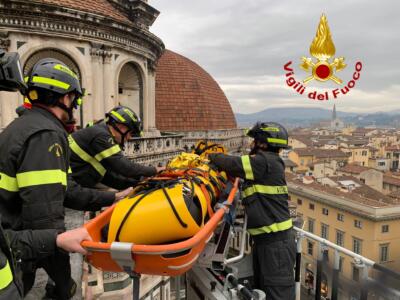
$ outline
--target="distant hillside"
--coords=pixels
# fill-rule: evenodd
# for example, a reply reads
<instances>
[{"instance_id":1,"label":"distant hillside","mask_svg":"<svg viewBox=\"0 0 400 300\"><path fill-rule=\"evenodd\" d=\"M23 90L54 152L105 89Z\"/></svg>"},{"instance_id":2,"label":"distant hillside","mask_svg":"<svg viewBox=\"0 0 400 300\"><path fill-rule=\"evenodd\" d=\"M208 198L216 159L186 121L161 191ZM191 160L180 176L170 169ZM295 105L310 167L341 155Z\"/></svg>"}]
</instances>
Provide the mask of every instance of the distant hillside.
<instances>
[{"instance_id":1,"label":"distant hillside","mask_svg":"<svg viewBox=\"0 0 400 300\"><path fill-rule=\"evenodd\" d=\"M292 107L288 108L270 108L256 113L248 114L236 114L236 119L239 126L249 126L258 121L265 120L279 122L288 127L295 127L299 126L304 127L323 121L330 121L332 117L332 110L319 108ZM400 128L400 110L396 110L389 112L379 112L370 114L354 113L350 113L338 111L336 115L347 124L351 124L362 127L374 125L380 127L393 127Z\"/></svg>"},{"instance_id":2,"label":"distant hillside","mask_svg":"<svg viewBox=\"0 0 400 300\"><path fill-rule=\"evenodd\" d=\"M332 110L319 108L292 107L290 108L270 108L256 113L248 114L236 114L236 119L238 124L246 126L260 120L266 120L280 122L289 125L303 125L305 126L319 121L330 120L332 116ZM349 113L337 111L338 117L343 119L348 118L357 118L358 114L354 113Z\"/></svg>"},{"instance_id":3,"label":"distant hillside","mask_svg":"<svg viewBox=\"0 0 400 300\"><path fill-rule=\"evenodd\" d=\"M400 112L397 112L397 114L393 113L395 112L384 113L380 112L380 113L369 114L356 116L354 117L347 117L343 118L344 123L353 124L362 127L373 125L378 126L392 127L399 128L400 126Z\"/></svg>"}]
</instances>

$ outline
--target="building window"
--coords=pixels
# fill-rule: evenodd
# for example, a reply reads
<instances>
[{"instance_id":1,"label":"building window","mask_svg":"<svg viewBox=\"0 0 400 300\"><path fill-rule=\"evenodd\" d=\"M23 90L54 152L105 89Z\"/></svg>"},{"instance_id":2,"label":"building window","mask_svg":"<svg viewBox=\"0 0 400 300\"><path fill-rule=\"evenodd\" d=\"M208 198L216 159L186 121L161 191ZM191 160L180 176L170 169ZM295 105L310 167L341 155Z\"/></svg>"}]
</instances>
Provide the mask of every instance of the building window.
<instances>
[{"instance_id":1,"label":"building window","mask_svg":"<svg viewBox=\"0 0 400 300\"><path fill-rule=\"evenodd\" d=\"M357 268L357 267L353 265L352 276L352 278L353 280L358 282L359 280L359 268Z\"/></svg>"},{"instance_id":2,"label":"building window","mask_svg":"<svg viewBox=\"0 0 400 300\"><path fill-rule=\"evenodd\" d=\"M353 238L353 252L357 254L361 254L362 250L362 241L356 238Z\"/></svg>"},{"instance_id":3,"label":"building window","mask_svg":"<svg viewBox=\"0 0 400 300\"><path fill-rule=\"evenodd\" d=\"M362 151L362 156L367 156L367 151Z\"/></svg>"},{"instance_id":4,"label":"building window","mask_svg":"<svg viewBox=\"0 0 400 300\"><path fill-rule=\"evenodd\" d=\"M321 223L321 237L325 239L328 239L329 227L328 225Z\"/></svg>"},{"instance_id":5,"label":"building window","mask_svg":"<svg viewBox=\"0 0 400 300\"><path fill-rule=\"evenodd\" d=\"M313 246L315 244L309 241L307 243L307 251L308 255L313 256Z\"/></svg>"},{"instance_id":6,"label":"building window","mask_svg":"<svg viewBox=\"0 0 400 300\"><path fill-rule=\"evenodd\" d=\"M382 233L385 233L389 232L389 225L382 225Z\"/></svg>"},{"instance_id":7,"label":"building window","mask_svg":"<svg viewBox=\"0 0 400 300\"><path fill-rule=\"evenodd\" d=\"M358 220L354 220L354 225L356 228L360 228L361 230L362 226L362 221Z\"/></svg>"},{"instance_id":8,"label":"building window","mask_svg":"<svg viewBox=\"0 0 400 300\"><path fill-rule=\"evenodd\" d=\"M313 203L309 203L309 209L314 210L315 206Z\"/></svg>"},{"instance_id":9,"label":"building window","mask_svg":"<svg viewBox=\"0 0 400 300\"><path fill-rule=\"evenodd\" d=\"M309 217L308 222L308 230L310 233L314 233L314 225L315 221L314 219L310 219Z\"/></svg>"},{"instance_id":10,"label":"building window","mask_svg":"<svg viewBox=\"0 0 400 300\"><path fill-rule=\"evenodd\" d=\"M329 210L326 208L322 208L322 214L324 215L328 215L329 214Z\"/></svg>"},{"instance_id":11,"label":"building window","mask_svg":"<svg viewBox=\"0 0 400 300\"><path fill-rule=\"evenodd\" d=\"M288 195L288 200L291 201L291 195Z\"/></svg>"},{"instance_id":12,"label":"building window","mask_svg":"<svg viewBox=\"0 0 400 300\"><path fill-rule=\"evenodd\" d=\"M339 257L339 272L342 273L343 272L344 258L345 257Z\"/></svg>"},{"instance_id":13,"label":"building window","mask_svg":"<svg viewBox=\"0 0 400 300\"><path fill-rule=\"evenodd\" d=\"M389 244L381 244L380 247L380 262L385 262L389 261Z\"/></svg>"},{"instance_id":14,"label":"building window","mask_svg":"<svg viewBox=\"0 0 400 300\"><path fill-rule=\"evenodd\" d=\"M339 230L337 230L336 233L336 244L339 246L344 247L344 232Z\"/></svg>"},{"instance_id":15,"label":"building window","mask_svg":"<svg viewBox=\"0 0 400 300\"><path fill-rule=\"evenodd\" d=\"M385 162L378 162L378 166L382 167L385 166Z\"/></svg>"},{"instance_id":16,"label":"building window","mask_svg":"<svg viewBox=\"0 0 400 300\"><path fill-rule=\"evenodd\" d=\"M302 205L302 199L297 199L297 203L298 205Z\"/></svg>"},{"instance_id":17,"label":"building window","mask_svg":"<svg viewBox=\"0 0 400 300\"><path fill-rule=\"evenodd\" d=\"M344 215L340 213L338 213L337 216L337 220L343 222L344 222Z\"/></svg>"}]
</instances>

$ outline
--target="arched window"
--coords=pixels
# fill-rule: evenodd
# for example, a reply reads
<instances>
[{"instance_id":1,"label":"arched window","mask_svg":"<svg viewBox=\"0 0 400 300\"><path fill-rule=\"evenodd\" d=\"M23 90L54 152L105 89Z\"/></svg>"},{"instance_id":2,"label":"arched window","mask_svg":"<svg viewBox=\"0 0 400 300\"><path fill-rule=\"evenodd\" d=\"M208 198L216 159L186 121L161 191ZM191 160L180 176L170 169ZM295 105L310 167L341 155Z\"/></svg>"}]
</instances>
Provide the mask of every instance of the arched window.
<instances>
[{"instance_id":1,"label":"arched window","mask_svg":"<svg viewBox=\"0 0 400 300\"><path fill-rule=\"evenodd\" d=\"M140 117L143 121L143 82L140 71L137 66L133 63L126 63L122 68L119 75L118 82L118 104L126 106L134 110Z\"/></svg>"},{"instance_id":2,"label":"arched window","mask_svg":"<svg viewBox=\"0 0 400 300\"><path fill-rule=\"evenodd\" d=\"M38 51L34 53L29 57L24 65L23 70L24 76L26 76L35 64L40 60L46 58L53 58L59 60L69 67L78 77L82 84L81 74L80 70L76 62L67 54L60 50L51 48L46 48L48 49L43 49ZM83 104L79 110L76 114L75 117L83 128L84 125L83 114Z\"/></svg>"}]
</instances>

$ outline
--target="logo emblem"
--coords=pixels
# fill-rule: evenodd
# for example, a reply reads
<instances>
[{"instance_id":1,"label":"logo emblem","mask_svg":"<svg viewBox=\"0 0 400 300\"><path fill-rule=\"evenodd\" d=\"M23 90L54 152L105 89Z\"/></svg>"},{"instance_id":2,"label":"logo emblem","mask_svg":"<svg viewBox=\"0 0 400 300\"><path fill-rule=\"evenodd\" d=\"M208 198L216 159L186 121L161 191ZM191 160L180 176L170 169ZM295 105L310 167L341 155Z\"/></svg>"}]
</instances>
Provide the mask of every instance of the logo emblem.
<instances>
[{"instance_id":1,"label":"logo emblem","mask_svg":"<svg viewBox=\"0 0 400 300\"><path fill-rule=\"evenodd\" d=\"M285 72L286 85L299 95L305 95L308 99L313 100L326 101L332 99L336 99L349 93L355 87L357 82L360 78L363 65L361 61L356 61L353 72L352 78L345 83L335 74L346 68L345 57L334 57L336 51L328 24L326 15L322 13L315 37L310 46L310 53L312 58L303 56L301 59L302 63L298 66L311 75L300 81L295 76L295 66L293 66L292 61L287 62L283 68ZM336 88L328 90L318 89L318 90L308 86L307 84L314 80L320 82L332 82L340 86Z\"/></svg>"},{"instance_id":2,"label":"logo emblem","mask_svg":"<svg viewBox=\"0 0 400 300\"><path fill-rule=\"evenodd\" d=\"M332 39L326 16L325 14L322 14L315 37L310 46L310 54L318 60L315 62L310 58L302 57L302 61L301 68L307 72L312 72L310 76L303 80L304 85L305 84L314 79L322 82L331 80L338 84L342 84L342 80L335 76L334 72L342 71L347 66L344 62L344 57L334 58L332 62L330 60L335 54L336 49Z\"/></svg>"},{"instance_id":3,"label":"logo emblem","mask_svg":"<svg viewBox=\"0 0 400 300\"><path fill-rule=\"evenodd\" d=\"M56 143L55 143L48 148L48 152L55 152L53 153L57 156L55 157L61 157L62 153L63 155L63 150L60 144Z\"/></svg>"}]
</instances>

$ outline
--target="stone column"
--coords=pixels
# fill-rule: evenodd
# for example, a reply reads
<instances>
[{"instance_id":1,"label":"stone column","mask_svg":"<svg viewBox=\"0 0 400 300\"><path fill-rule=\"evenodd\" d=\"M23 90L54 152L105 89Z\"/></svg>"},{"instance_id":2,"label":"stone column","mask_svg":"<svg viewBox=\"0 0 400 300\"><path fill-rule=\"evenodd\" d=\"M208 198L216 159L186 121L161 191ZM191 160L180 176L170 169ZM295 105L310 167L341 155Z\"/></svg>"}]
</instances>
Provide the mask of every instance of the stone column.
<instances>
[{"instance_id":1,"label":"stone column","mask_svg":"<svg viewBox=\"0 0 400 300\"><path fill-rule=\"evenodd\" d=\"M143 111L146 112L146 120L147 130L150 136L158 136L159 132L156 127L155 97L155 72L152 70L148 70L147 79L146 90L144 94L146 96L144 99L144 107L146 107L147 108Z\"/></svg>"},{"instance_id":2,"label":"stone column","mask_svg":"<svg viewBox=\"0 0 400 300\"><path fill-rule=\"evenodd\" d=\"M143 128L146 135L147 136L148 136L149 126L149 119L148 115L149 107L149 84L150 86L149 77L147 73L143 74L142 83L142 95L143 107L142 105L143 111L142 110L143 117L143 121L142 119L143 124Z\"/></svg>"},{"instance_id":3,"label":"stone column","mask_svg":"<svg viewBox=\"0 0 400 300\"><path fill-rule=\"evenodd\" d=\"M109 51L105 51L104 55L103 72L104 94L104 109L103 114L108 111L112 109L115 105L115 101L114 80L115 80L113 76L112 67L112 56L111 49L107 50Z\"/></svg>"},{"instance_id":4,"label":"stone column","mask_svg":"<svg viewBox=\"0 0 400 300\"><path fill-rule=\"evenodd\" d=\"M91 56L92 76L92 89L91 93L92 95L91 99L92 105L91 104L93 115L93 119L98 120L104 118L104 90L103 85L104 87L103 74L103 55L104 51L98 47L92 47L90 52Z\"/></svg>"}]
</instances>

